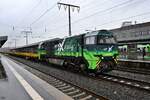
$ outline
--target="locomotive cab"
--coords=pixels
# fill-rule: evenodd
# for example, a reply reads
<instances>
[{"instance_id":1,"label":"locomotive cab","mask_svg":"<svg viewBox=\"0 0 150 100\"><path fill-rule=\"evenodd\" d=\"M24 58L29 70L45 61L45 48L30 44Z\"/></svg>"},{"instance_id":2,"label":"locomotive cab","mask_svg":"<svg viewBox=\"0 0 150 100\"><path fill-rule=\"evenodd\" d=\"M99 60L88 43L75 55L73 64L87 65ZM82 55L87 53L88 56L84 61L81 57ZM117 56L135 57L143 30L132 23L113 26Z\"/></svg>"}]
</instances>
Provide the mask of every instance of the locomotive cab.
<instances>
[{"instance_id":1,"label":"locomotive cab","mask_svg":"<svg viewBox=\"0 0 150 100\"><path fill-rule=\"evenodd\" d=\"M106 30L102 30L98 31L95 31L88 33L84 36L84 54L85 60L86 58L89 64L88 69L90 69L97 72L102 72L113 69L113 68L116 64L117 63L116 58L118 54L118 49L116 40L111 32L110 32Z\"/></svg>"}]
</instances>

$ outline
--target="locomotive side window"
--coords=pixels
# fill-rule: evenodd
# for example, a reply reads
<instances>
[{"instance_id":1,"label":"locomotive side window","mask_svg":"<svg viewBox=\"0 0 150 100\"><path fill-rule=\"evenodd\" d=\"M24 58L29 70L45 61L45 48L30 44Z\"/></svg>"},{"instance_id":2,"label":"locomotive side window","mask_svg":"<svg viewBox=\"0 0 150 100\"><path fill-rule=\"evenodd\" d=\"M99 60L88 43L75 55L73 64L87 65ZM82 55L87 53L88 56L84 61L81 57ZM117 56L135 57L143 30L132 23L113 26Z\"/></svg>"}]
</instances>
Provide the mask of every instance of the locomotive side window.
<instances>
[{"instance_id":1,"label":"locomotive side window","mask_svg":"<svg viewBox=\"0 0 150 100\"><path fill-rule=\"evenodd\" d=\"M106 41L106 43L115 43L115 42L114 38L107 38Z\"/></svg>"},{"instance_id":2,"label":"locomotive side window","mask_svg":"<svg viewBox=\"0 0 150 100\"><path fill-rule=\"evenodd\" d=\"M99 38L98 42L99 44L104 43L113 43L111 44L116 43L114 38L112 37L107 37L105 38Z\"/></svg>"},{"instance_id":3,"label":"locomotive side window","mask_svg":"<svg viewBox=\"0 0 150 100\"><path fill-rule=\"evenodd\" d=\"M86 37L85 40L85 44L95 44L95 36L89 36L91 37Z\"/></svg>"}]
</instances>

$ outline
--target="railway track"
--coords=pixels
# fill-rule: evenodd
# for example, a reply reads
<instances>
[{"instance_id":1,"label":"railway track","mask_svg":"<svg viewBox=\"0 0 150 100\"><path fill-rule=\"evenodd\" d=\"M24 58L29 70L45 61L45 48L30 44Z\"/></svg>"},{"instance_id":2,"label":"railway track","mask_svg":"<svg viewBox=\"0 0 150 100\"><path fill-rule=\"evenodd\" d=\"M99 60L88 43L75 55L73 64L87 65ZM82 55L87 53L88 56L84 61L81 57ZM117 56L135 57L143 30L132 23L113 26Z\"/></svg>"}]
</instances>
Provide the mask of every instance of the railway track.
<instances>
[{"instance_id":1,"label":"railway track","mask_svg":"<svg viewBox=\"0 0 150 100\"><path fill-rule=\"evenodd\" d=\"M111 75L107 74L102 74L104 75L99 75L98 78L107 80L117 83L129 86L135 88L142 90L144 90L150 92L150 83L145 82L131 79L126 78L118 76Z\"/></svg>"},{"instance_id":2,"label":"railway track","mask_svg":"<svg viewBox=\"0 0 150 100\"><path fill-rule=\"evenodd\" d=\"M27 62L23 60L23 62L21 61L17 58L14 59L22 63L24 63L25 62L25 65L29 66L28 70L32 72L32 68L33 66L33 70L36 70L40 72L43 73L48 74L44 76L37 76L39 77L51 84L52 84L58 88L60 86L60 90L67 89L63 92L69 95L75 92L76 92L80 91L77 89L81 87L83 87L86 89L81 88L80 92L78 93L82 95L78 95L76 96L81 96L82 98L80 98L72 97L75 98L77 100L81 99L82 100L83 96L85 96L85 99L86 100L86 98L90 98L87 100L97 100L95 99L99 98L99 95L103 95L102 100L104 99L104 100L108 98L108 99L116 100L117 99L126 100L126 96L127 98L129 95L130 99L128 100L132 100L136 98L138 99L144 96L148 93L149 95L150 91L150 84L144 83L146 82L137 81L121 77L105 74L97 76L96 77L92 75L86 75L82 73L70 72L69 70L60 69L60 67L56 67L54 68L60 71L53 70L55 69L51 68L53 69L49 70L49 66L47 66L46 70L44 70L46 66L45 65L41 68L39 67L36 69L34 68L38 66L42 66L42 64L37 64L35 61L32 65L28 60ZM136 93L140 93L139 97L138 97L135 95L135 90L136 92ZM72 87L68 86L65 82L70 83ZM69 79L65 76L67 75L71 78L72 77L72 79ZM149 98L148 94L147 96L143 98ZM71 76L74 74L73 73L77 75L75 76ZM84 91L81 90L86 90L85 91L86 93L85 95ZM92 95L93 98L90 99L91 95ZM35 73L33 73L38 75L38 72ZM92 94L96 95L97 96L93 96ZM53 77L52 79L48 77ZM62 73L63 74L58 74L58 73ZM132 93L131 91L133 91L133 95ZM85 77L83 78L79 78L82 77ZM44 79L42 78L46 78L47 79ZM82 82L83 80L84 82L84 83ZM86 92L86 91L90 91L88 92ZM54 73L52 72L55 71ZM69 74L65 74L66 73L67 73ZM88 85L91 84L93 85ZM90 87L93 86L95 87ZM30 66L31 64L32 66ZM31 69L29 68L31 67ZM80 77L78 77L79 75ZM58 80L57 78L58 76ZM78 78L76 78L77 76ZM62 85L62 89L61 87ZM105 87L106 85L107 87ZM76 86L77 88L75 88ZM107 88L107 90L105 89ZM105 98L106 96L107 98ZM50 74L52 75L49 75ZM50 81L51 80L53 81ZM71 93L68 93L69 92Z\"/></svg>"},{"instance_id":3,"label":"railway track","mask_svg":"<svg viewBox=\"0 0 150 100\"><path fill-rule=\"evenodd\" d=\"M18 61L17 62L18 64L22 64L27 65L26 68L28 70L32 73L44 80L53 86L61 91L67 95L71 97L75 100L108 100L108 99L102 96L96 94L90 91L79 86L73 84L62 79L55 77L57 76L51 75L48 73L40 70L28 65L28 64ZM16 62L16 59L15 60Z\"/></svg>"},{"instance_id":4,"label":"railway track","mask_svg":"<svg viewBox=\"0 0 150 100\"><path fill-rule=\"evenodd\" d=\"M140 74L150 75L150 70L142 69L138 68L134 68L124 67L116 67L115 70L123 71L128 72Z\"/></svg>"}]
</instances>

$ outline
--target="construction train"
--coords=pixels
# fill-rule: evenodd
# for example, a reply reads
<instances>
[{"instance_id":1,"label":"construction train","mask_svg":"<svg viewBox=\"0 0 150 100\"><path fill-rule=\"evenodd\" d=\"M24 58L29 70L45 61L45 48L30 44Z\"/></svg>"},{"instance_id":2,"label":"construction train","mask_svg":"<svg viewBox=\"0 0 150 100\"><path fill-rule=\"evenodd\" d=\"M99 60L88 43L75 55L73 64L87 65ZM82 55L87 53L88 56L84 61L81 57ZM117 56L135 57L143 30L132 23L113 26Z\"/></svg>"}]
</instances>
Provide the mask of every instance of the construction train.
<instances>
[{"instance_id":1,"label":"construction train","mask_svg":"<svg viewBox=\"0 0 150 100\"><path fill-rule=\"evenodd\" d=\"M112 32L105 30L100 30L98 31L94 31L78 35L64 38L57 38L40 42L34 44L28 45L21 47L15 48L10 50L9 54L16 56L23 57L30 59L36 59L41 61L45 61L49 63L55 64L67 67L81 71L98 73L102 73L106 71L112 70L117 64L118 48L116 40Z\"/></svg>"}]
</instances>

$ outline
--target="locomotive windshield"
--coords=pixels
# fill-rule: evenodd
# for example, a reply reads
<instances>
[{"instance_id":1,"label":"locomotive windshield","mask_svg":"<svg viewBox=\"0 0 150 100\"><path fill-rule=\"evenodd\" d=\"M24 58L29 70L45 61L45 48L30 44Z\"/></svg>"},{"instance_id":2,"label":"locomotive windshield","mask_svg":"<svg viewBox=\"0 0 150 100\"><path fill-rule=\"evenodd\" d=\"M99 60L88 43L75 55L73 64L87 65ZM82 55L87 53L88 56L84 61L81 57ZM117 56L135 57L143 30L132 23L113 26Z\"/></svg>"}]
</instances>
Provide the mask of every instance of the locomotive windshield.
<instances>
[{"instance_id":1,"label":"locomotive windshield","mask_svg":"<svg viewBox=\"0 0 150 100\"><path fill-rule=\"evenodd\" d=\"M99 35L98 40L98 44L115 44L116 42L114 37L100 37Z\"/></svg>"}]
</instances>

